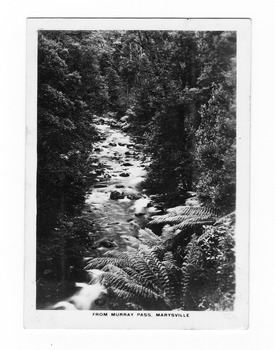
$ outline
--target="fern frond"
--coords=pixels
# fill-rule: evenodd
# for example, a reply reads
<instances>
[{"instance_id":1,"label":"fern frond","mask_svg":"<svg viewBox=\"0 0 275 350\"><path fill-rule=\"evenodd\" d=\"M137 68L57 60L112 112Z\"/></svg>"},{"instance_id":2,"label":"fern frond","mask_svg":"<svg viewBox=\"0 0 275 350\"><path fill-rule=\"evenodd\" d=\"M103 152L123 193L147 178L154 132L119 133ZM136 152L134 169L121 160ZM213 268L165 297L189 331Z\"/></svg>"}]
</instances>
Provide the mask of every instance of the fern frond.
<instances>
[{"instance_id":1,"label":"fern frond","mask_svg":"<svg viewBox=\"0 0 275 350\"><path fill-rule=\"evenodd\" d=\"M177 215L196 216L209 215L216 216L216 214L211 210L207 207L193 206L178 206L176 207L167 209L167 212L170 214Z\"/></svg>"},{"instance_id":2,"label":"fern frond","mask_svg":"<svg viewBox=\"0 0 275 350\"><path fill-rule=\"evenodd\" d=\"M236 217L235 211L232 212L218 219L214 224L214 226L221 224L224 224L231 225L235 224L235 215Z\"/></svg>"},{"instance_id":3,"label":"fern frond","mask_svg":"<svg viewBox=\"0 0 275 350\"><path fill-rule=\"evenodd\" d=\"M140 244L140 242L136 237L124 235L121 235L121 239L122 237L123 239L127 244L129 246L135 249L139 249L138 248Z\"/></svg>"},{"instance_id":4,"label":"fern frond","mask_svg":"<svg viewBox=\"0 0 275 350\"><path fill-rule=\"evenodd\" d=\"M104 252L103 256L105 257L109 257L114 258L126 260L128 259L128 256L127 252L123 252L116 250L109 250L105 252Z\"/></svg>"},{"instance_id":5,"label":"fern frond","mask_svg":"<svg viewBox=\"0 0 275 350\"><path fill-rule=\"evenodd\" d=\"M197 268L198 270L200 260L201 250L195 235L193 235L190 242L188 244L186 248L187 251L181 268L182 275L181 282L181 292L182 303L184 307L186 301L186 297L191 277L195 276L194 275L194 270L195 272Z\"/></svg>"},{"instance_id":6,"label":"fern frond","mask_svg":"<svg viewBox=\"0 0 275 350\"><path fill-rule=\"evenodd\" d=\"M187 227L199 227L203 225L209 225L213 224L215 220L198 220L195 218L189 218L184 220L179 224L174 226L174 229L177 230L182 230Z\"/></svg>"},{"instance_id":7,"label":"fern frond","mask_svg":"<svg viewBox=\"0 0 275 350\"><path fill-rule=\"evenodd\" d=\"M175 237L182 231L178 230L174 229L176 228L169 226L171 225L166 224L162 229L161 236L162 240L165 245L167 245L167 243L172 242Z\"/></svg>"},{"instance_id":8,"label":"fern frond","mask_svg":"<svg viewBox=\"0 0 275 350\"><path fill-rule=\"evenodd\" d=\"M126 267L130 267L134 270L138 272L143 278L148 280L148 281L156 290L160 291L159 287L158 286L159 284L157 278L148 266L141 255L139 251L131 251L127 252L129 264L124 266Z\"/></svg>"},{"instance_id":9,"label":"fern frond","mask_svg":"<svg viewBox=\"0 0 275 350\"><path fill-rule=\"evenodd\" d=\"M132 294L144 301L149 300L157 301L162 298L161 296L150 289L136 283L132 282L125 278L111 273L106 272L102 275L101 279L103 284L106 288L110 287L124 291Z\"/></svg>"},{"instance_id":10,"label":"fern frond","mask_svg":"<svg viewBox=\"0 0 275 350\"><path fill-rule=\"evenodd\" d=\"M150 248L150 250L158 260L162 261L164 255L167 250L167 249L163 244L161 245L157 245L153 247Z\"/></svg>"},{"instance_id":11,"label":"fern frond","mask_svg":"<svg viewBox=\"0 0 275 350\"><path fill-rule=\"evenodd\" d=\"M153 233L153 231L148 228L144 228L146 229L140 229L138 233L138 238L140 242L150 247L153 247L162 243L162 241L160 237Z\"/></svg>"},{"instance_id":12,"label":"fern frond","mask_svg":"<svg viewBox=\"0 0 275 350\"><path fill-rule=\"evenodd\" d=\"M170 263L171 266L176 266L176 261L172 252L171 251L167 251L167 253L166 251L163 257L163 263L167 264L168 267Z\"/></svg>"},{"instance_id":13,"label":"fern frond","mask_svg":"<svg viewBox=\"0 0 275 350\"><path fill-rule=\"evenodd\" d=\"M105 265L102 269L102 271L111 273L116 274L119 276L127 278L128 276L128 275L125 271L125 270L119 267L112 264L109 264Z\"/></svg>"},{"instance_id":14,"label":"fern frond","mask_svg":"<svg viewBox=\"0 0 275 350\"><path fill-rule=\"evenodd\" d=\"M168 283L169 285L169 280L166 272L160 261L158 260L150 250L142 250L141 253L144 260L156 278L157 280L157 285L159 286L160 290L164 290L167 285Z\"/></svg>"},{"instance_id":15,"label":"fern frond","mask_svg":"<svg viewBox=\"0 0 275 350\"><path fill-rule=\"evenodd\" d=\"M112 288L112 292L111 292L113 297L119 299L117 300L122 300L126 302L128 302L135 303L135 302L139 301L137 295L128 291L122 289L116 288Z\"/></svg>"},{"instance_id":16,"label":"fern frond","mask_svg":"<svg viewBox=\"0 0 275 350\"><path fill-rule=\"evenodd\" d=\"M158 292L151 283L138 272L137 271L130 267L125 267L124 270L128 275L131 280L135 282L145 286L146 287L151 289L157 293Z\"/></svg>"},{"instance_id":17,"label":"fern frond","mask_svg":"<svg viewBox=\"0 0 275 350\"><path fill-rule=\"evenodd\" d=\"M127 259L120 259L113 257L102 257L98 258L95 258L90 261L85 267L84 269L86 270L93 269L101 269L105 267L103 266L110 264L120 267L127 266L128 264L128 263Z\"/></svg>"},{"instance_id":18,"label":"fern frond","mask_svg":"<svg viewBox=\"0 0 275 350\"><path fill-rule=\"evenodd\" d=\"M173 307L177 307L180 305L181 297L181 283L182 273L181 269L172 262L168 260L167 261L163 261L163 265L164 265L168 274L171 287L173 288L171 297L170 297L173 302Z\"/></svg>"},{"instance_id":19,"label":"fern frond","mask_svg":"<svg viewBox=\"0 0 275 350\"><path fill-rule=\"evenodd\" d=\"M167 210L168 214L163 215L153 216L151 222L150 220L150 225L157 224L168 224L173 226L182 224L182 228L196 224L201 225L205 222L209 222L213 223L216 219L216 214L211 211L207 208L200 207L186 206L177 206L179 207L171 208ZM181 226L177 226L174 228L181 228Z\"/></svg>"},{"instance_id":20,"label":"fern frond","mask_svg":"<svg viewBox=\"0 0 275 350\"><path fill-rule=\"evenodd\" d=\"M171 265L170 266L160 261L154 251L149 251L151 252L146 252L144 253L152 267L154 267L154 272L158 277L162 287L164 296L168 298L173 305L176 301L176 299L175 286L172 279L171 278L171 274L175 273L174 272ZM171 260L170 263L171 264Z\"/></svg>"}]
</instances>

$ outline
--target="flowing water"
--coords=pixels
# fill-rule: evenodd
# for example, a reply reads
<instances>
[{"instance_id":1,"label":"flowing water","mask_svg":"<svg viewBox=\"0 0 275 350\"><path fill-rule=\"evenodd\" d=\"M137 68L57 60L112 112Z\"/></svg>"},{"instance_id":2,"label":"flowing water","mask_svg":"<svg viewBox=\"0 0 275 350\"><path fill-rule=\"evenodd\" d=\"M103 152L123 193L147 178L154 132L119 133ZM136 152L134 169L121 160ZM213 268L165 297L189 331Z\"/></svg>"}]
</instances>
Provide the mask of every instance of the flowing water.
<instances>
[{"instance_id":1,"label":"flowing water","mask_svg":"<svg viewBox=\"0 0 275 350\"><path fill-rule=\"evenodd\" d=\"M83 255L84 265L87 258L102 256L108 250L127 251L129 244L129 236L137 236L140 228L144 228L152 215L158 213L158 209L153 206L149 197L140 185L144 181L149 160L144 157L142 153L143 146L133 141L129 135L117 127L116 122L109 118L99 118L95 121L100 140L95 145L90 157L93 164L91 175L94 179L95 183L87 195L85 205L82 213L84 217L94 224L94 228L91 237L94 243L92 248ZM97 302L106 296L106 290L97 280L97 274L102 272L98 270L92 270L88 273L93 275L93 283L88 284L82 283L70 298L62 301L49 308L58 310L91 309L104 308L101 301L100 306L96 306Z\"/></svg>"},{"instance_id":2,"label":"flowing water","mask_svg":"<svg viewBox=\"0 0 275 350\"><path fill-rule=\"evenodd\" d=\"M109 119L105 118L100 118L97 127L98 132L100 135L100 141L96 144L92 155L95 169L94 172L97 182L87 197L85 209L85 215L89 217L94 224L95 232L93 235L97 249L92 252L90 256L98 256L108 249L127 250L127 236L136 236L139 229L145 226L148 221L149 216L156 212L156 208L150 205L151 200L144 191L140 189L140 185L145 178L148 161L144 160L141 151L142 146L132 141L129 135L113 126Z\"/></svg>"}]
</instances>

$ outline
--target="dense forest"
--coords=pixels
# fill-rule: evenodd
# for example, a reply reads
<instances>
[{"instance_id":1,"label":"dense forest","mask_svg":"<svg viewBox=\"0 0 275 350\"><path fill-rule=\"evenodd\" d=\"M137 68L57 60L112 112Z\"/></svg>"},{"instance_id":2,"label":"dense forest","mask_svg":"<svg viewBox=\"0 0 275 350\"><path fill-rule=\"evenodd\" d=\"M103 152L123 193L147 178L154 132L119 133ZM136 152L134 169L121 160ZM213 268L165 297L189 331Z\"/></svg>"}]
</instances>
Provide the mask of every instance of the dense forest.
<instances>
[{"instance_id":1,"label":"dense forest","mask_svg":"<svg viewBox=\"0 0 275 350\"><path fill-rule=\"evenodd\" d=\"M152 31L39 31L38 36L38 90L37 189L37 307L66 298L73 291L75 282L87 282L87 271L93 269L102 270L99 280L109 293L109 309L233 310L235 287L235 256L234 221L236 178L236 32ZM93 219L93 207L87 208L87 195L100 186L100 177L105 170L99 170L98 144L105 138L98 128L103 124L129 136L138 151L134 154L144 165L146 172L143 181L137 185L139 197L127 196L132 205L143 195L148 200L145 207L155 209L128 239L128 249L116 249L116 244L105 245L104 252L98 248L97 241L99 233ZM111 200L119 199L120 192L111 192Z\"/></svg>"}]
</instances>

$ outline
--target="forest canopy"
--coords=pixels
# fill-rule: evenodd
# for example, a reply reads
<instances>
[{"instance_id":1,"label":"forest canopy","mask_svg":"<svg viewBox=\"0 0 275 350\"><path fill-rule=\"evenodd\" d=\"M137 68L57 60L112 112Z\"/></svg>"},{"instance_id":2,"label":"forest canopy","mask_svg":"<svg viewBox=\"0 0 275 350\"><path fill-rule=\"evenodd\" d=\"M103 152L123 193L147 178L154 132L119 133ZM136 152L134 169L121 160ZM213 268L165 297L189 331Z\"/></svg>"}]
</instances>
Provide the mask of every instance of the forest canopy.
<instances>
[{"instance_id":1,"label":"forest canopy","mask_svg":"<svg viewBox=\"0 0 275 350\"><path fill-rule=\"evenodd\" d=\"M219 218L235 210L236 174L236 32L214 31L39 31L38 38L38 140L37 145L38 157L37 180L37 246L38 262L37 275L39 279L47 270L53 279L64 279L70 265L80 269L82 253L93 244L89 234L93 229L90 222L79 218L87 191L95 185L94 164L91 159L94 152L94 146L99 137L95 124L98 116L108 116L118 122L127 116L122 129L142 145L143 156L150 160L147 170L147 177L141 186L165 208L183 205L193 192L201 205L211 209ZM63 261L64 253L67 260Z\"/></svg>"}]
</instances>

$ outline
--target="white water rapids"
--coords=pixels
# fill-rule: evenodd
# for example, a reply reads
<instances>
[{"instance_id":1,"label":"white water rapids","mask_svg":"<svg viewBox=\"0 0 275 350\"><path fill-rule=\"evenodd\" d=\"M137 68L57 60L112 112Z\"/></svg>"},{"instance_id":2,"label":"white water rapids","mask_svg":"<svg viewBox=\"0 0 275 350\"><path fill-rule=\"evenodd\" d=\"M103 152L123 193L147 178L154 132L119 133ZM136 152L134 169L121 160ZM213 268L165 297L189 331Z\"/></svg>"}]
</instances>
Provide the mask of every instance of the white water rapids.
<instances>
[{"instance_id":1,"label":"white water rapids","mask_svg":"<svg viewBox=\"0 0 275 350\"><path fill-rule=\"evenodd\" d=\"M95 232L93 232L97 249L92 252L92 256L99 256L105 251L109 249L127 250L127 240L121 236L135 236L140 228L145 226L148 221L148 217L157 211L155 207L149 205L151 199L139 188L139 184L145 179L147 162L143 158L139 149L143 146L134 143L126 133L113 127L107 118L101 118L97 128L100 135L100 140L94 147L93 158L97 183L87 197L85 210L85 214L89 217L94 224ZM119 199L111 199L111 192L118 191Z\"/></svg>"}]
</instances>

